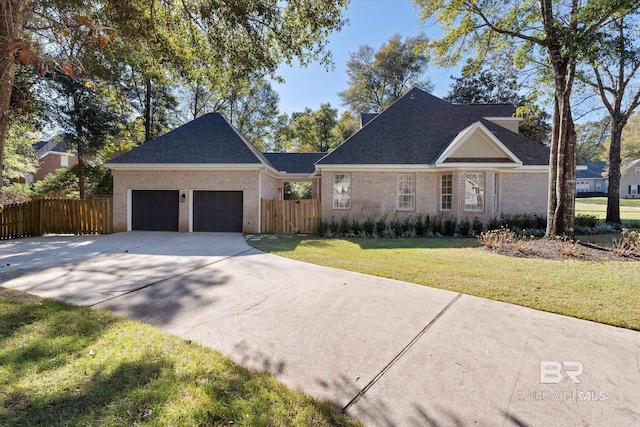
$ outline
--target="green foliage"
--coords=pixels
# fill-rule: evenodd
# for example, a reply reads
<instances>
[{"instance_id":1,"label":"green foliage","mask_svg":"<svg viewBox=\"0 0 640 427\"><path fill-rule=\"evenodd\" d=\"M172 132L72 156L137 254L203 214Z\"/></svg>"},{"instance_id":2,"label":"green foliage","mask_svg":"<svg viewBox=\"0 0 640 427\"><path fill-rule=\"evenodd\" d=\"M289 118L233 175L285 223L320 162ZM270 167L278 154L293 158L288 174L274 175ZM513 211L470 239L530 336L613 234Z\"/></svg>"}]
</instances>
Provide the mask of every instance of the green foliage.
<instances>
[{"instance_id":1,"label":"green foliage","mask_svg":"<svg viewBox=\"0 0 640 427\"><path fill-rule=\"evenodd\" d=\"M630 161L640 159L640 113L636 113L629 118L628 122L623 131L621 147L621 157L623 161Z\"/></svg>"},{"instance_id":2,"label":"green foliage","mask_svg":"<svg viewBox=\"0 0 640 427\"><path fill-rule=\"evenodd\" d=\"M451 217L445 217L443 221L443 232L442 234L446 236L454 236L456 232L457 228L457 221L455 218Z\"/></svg>"},{"instance_id":3,"label":"green foliage","mask_svg":"<svg viewBox=\"0 0 640 427\"><path fill-rule=\"evenodd\" d=\"M364 113L381 112L414 86L418 86L427 91L432 89L431 81L423 76L429 62L429 57L425 52L425 48L428 41L424 34L402 40L401 36L397 34L393 36L376 51L370 45L361 45L356 52L350 53L350 58L347 64L347 71L349 88L339 94L343 104L355 113Z\"/></svg>"},{"instance_id":4,"label":"green foliage","mask_svg":"<svg viewBox=\"0 0 640 427\"><path fill-rule=\"evenodd\" d=\"M73 165L67 168L63 168L59 169L54 173L47 175L43 180L36 182L33 188L33 196L37 198L79 198L80 193L79 188L79 165ZM101 165L87 163L85 167L86 183L85 181L86 198L111 196L113 189L113 179L111 170Z\"/></svg>"},{"instance_id":5,"label":"green foliage","mask_svg":"<svg viewBox=\"0 0 640 427\"><path fill-rule=\"evenodd\" d=\"M474 235L478 235L482 232L484 231L484 225L480 219L481 218L475 217L474 217L472 225L472 230Z\"/></svg>"},{"instance_id":6,"label":"green foliage","mask_svg":"<svg viewBox=\"0 0 640 427\"><path fill-rule=\"evenodd\" d=\"M32 145L38 141L37 135L34 131L33 125L15 116L11 122L4 146L4 163L2 173L2 180L7 181L10 179L20 179L35 173L38 165L35 152Z\"/></svg>"},{"instance_id":7,"label":"green foliage","mask_svg":"<svg viewBox=\"0 0 640 427\"><path fill-rule=\"evenodd\" d=\"M333 131L338 124L337 115L337 109L331 108L330 103L324 103L316 112L307 107L303 113L293 113L290 121L284 128L280 130L280 145L288 151L305 152L327 152L334 148L342 141L340 139L341 135Z\"/></svg>"},{"instance_id":8,"label":"green foliage","mask_svg":"<svg viewBox=\"0 0 640 427\"><path fill-rule=\"evenodd\" d=\"M596 215L582 214L577 214L576 217L575 225L581 227L596 227L598 221L598 217Z\"/></svg>"},{"instance_id":9,"label":"green foliage","mask_svg":"<svg viewBox=\"0 0 640 427\"><path fill-rule=\"evenodd\" d=\"M462 220L461 220L458 225L458 233L462 236L467 236L472 235L472 225L470 220L466 218Z\"/></svg>"},{"instance_id":10,"label":"green foliage","mask_svg":"<svg viewBox=\"0 0 640 427\"><path fill-rule=\"evenodd\" d=\"M607 161L607 154L608 136L610 128L610 119L606 117L600 120L582 123L576 125L577 140L576 143L576 160L578 164L583 163L601 161Z\"/></svg>"},{"instance_id":11,"label":"green foliage","mask_svg":"<svg viewBox=\"0 0 640 427\"><path fill-rule=\"evenodd\" d=\"M0 208L7 205L14 204L24 203L30 200L32 194L30 186L28 184L16 183L9 184L11 185L0 187Z\"/></svg>"},{"instance_id":12,"label":"green foliage","mask_svg":"<svg viewBox=\"0 0 640 427\"><path fill-rule=\"evenodd\" d=\"M536 99L531 93L527 95L522 95L522 85L517 76L521 74L513 62L513 53L508 52L499 52L486 60L484 66L469 58L466 64L462 69L462 77L452 77L454 81L451 85L450 92L444 99L450 102L460 104L472 104L477 103L484 104L507 103L516 106L516 116L524 118L519 126L519 130L522 135L541 143L548 143L551 129L548 121L549 115L541 109L535 105ZM496 62L502 65L499 67L495 67Z\"/></svg>"}]
</instances>

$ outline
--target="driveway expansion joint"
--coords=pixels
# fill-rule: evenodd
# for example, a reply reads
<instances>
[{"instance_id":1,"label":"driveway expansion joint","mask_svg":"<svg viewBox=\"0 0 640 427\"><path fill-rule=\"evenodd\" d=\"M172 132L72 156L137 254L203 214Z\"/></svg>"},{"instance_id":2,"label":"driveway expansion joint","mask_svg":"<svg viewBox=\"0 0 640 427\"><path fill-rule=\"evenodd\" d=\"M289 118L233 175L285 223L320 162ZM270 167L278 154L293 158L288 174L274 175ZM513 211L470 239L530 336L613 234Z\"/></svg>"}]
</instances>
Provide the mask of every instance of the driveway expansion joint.
<instances>
[{"instance_id":1,"label":"driveway expansion joint","mask_svg":"<svg viewBox=\"0 0 640 427\"><path fill-rule=\"evenodd\" d=\"M386 366L342 409L342 413L346 413L346 411L360 400L375 383L381 379L385 374L397 361L401 359L404 355L441 317L463 294L459 293L422 329Z\"/></svg>"},{"instance_id":2,"label":"driveway expansion joint","mask_svg":"<svg viewBox=\"0 0 640 427\"><path fill-rule=\"evenodd\" d=\"M203 265L198 266L189 270L181 272L172 276L162 278L153 282L128 290L124 291L115 291L120 293L119 295L115 295L111 297L87 306L88 307L93 307L101 304L133 293L152 286L187 274L210 266L234 257L251 251L254 248L251 248L246 250L233 254ZM108 294L103 292L99 292L103 294Z\"/></svg>"}]
</instances>

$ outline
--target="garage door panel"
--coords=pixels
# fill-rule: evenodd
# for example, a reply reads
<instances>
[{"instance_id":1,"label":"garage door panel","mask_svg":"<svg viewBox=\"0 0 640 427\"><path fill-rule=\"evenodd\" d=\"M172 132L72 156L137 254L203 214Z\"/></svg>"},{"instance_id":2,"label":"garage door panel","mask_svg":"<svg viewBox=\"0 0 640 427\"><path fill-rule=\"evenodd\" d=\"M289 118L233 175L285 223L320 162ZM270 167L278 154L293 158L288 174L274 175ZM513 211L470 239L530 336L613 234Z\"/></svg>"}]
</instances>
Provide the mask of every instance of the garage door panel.
<instances>
[{"instance_id":1,"label":"garage door panel","mask_svg":"<svg viewBox=\"0 0 640 427\"><path fill-rule=\"evenodd\" d=\"M198 231L221 232L242 232L243 224L243 195L242 191L193 191L193 230Z\"/></svg>"},{"instance_id":2,"label":"garage door panel","mask_svg":"<svg viewBox=\"0 0 640 427\"><path fill-rule=\"evenodd\" d=\"M157 231L178 231L179 192L176 190L132 190L132 230Z\"/></svg>"}]
</instances>

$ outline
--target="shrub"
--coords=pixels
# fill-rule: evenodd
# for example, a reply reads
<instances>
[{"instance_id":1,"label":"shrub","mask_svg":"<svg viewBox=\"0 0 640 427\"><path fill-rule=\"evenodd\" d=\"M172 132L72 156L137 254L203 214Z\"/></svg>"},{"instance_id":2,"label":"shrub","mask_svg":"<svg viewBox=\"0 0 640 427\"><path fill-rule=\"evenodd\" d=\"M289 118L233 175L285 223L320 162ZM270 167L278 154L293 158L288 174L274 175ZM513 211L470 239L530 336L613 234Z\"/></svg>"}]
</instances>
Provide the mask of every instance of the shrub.
<instances>
[{"instance_id":1,"label":"shrub","mask_svg":"<svg viewBox=\"0 0 640 427\"><path fill-rule=\"evenodd\" d=\"M375 227L375 231L378 236L382 236L384 232L385 229L387 228L386 223L386 218L384 215L381 219L376 222Z\"/></svg>"},{"instance_id":2,"label":"shrub","mask_svg":"<svg viewBox=\"0 0 640 427\"><path fill-rule=\"evenodd\" d=\"M457 224L457 220L451 217L446 217L443 223L444 232L443 234L447 236L454 236L456 232Z\"/></svg>"},{"instance_id":3,"label":"shrub","mask_svg":"<svg viewBox=\"0 0 640 427\"><path fill-rule=\"evenodd\" d=\"M465 218L458 224L458 231L461 236L467 236L471 234L471 230L472 228L470 220Z\"/></svg>"},{"instance_id":4,"label":"shrub","mask_svg":"<svg viewBox=\"0 0 640 427\"><path fill-rule=\"evenodd\" d=\"M362 232L362 228L358 220L354 219L352 222L351 227L352 232L356 234L358 234L361 230Z\"/></svg>"},{"instance_id":5,"label":"shrub","mask_svg":"<svg viewBox=\"0 0 640 427\"><path fill-rule=\"evenodd\" d=\"M29 184L16 183L10 184L12 185L5 186L0 189L0 207L12 204L23 203L28 202L31 198L31 190Z\"/></svg>"},{"instance_id":6,"label":"shrub","mask_svg":"<svg viewBox=\"0 0 640 427\"><path fill-rule=\"evenodd\" d=\"M594 215L586 214L578 214L575 218L575 226L578 227L596 227L596 225L598 221L598 217Z\"/></svg>"},{"instance_id":7,"label":"shrub","mask_svg":"<svg viewBox=\"0 0 640 427\"><path fill-rule=\"evenodd\" d=\"M481 233L478 237L478 239L483 246L490 248L499 248L504 245L511 243L517 240L517 237L515 233L506 227L500 227L502 228L487 231Z\"/></svg>"},{"instance_id":8,"label":"shrub","mask_svg":"<svg viewBox=\"0 0 640 427\"><path fill-rule=\"evenodd\" d=\"M437 236L438 235L442 235L445 233L444 222L441 216L433 217L431 229L433 234Z\"/></svg>"},{"instance_id":9,"label":"shrub","mask_svg":"<svg viewBox=\"0 0 640 427\"><path fill-rule=\"evenodd\" d=\"M391 221L390 222L389 226L393 231L395 236L400 236L402 235L404 231L402 222L396 218L395 218Z\"/></svg>"},{"instance_id":10,"label":"shrub","mask_svg":"<svg viewBox=\"0 0 640 427\"><path fill-rule=\"evenodd\" d=\"M350 234L353 232L351 225L351 222L349 216L349 214L345 215L342 215L340 223L340 229L337 231L345 235Z\"/></svg>"},{"instance_id":11,"label":"shrub","mask_svg":"<svg viewBox=\"0 0 640 427\"><path fill-rule=\"evenodd\" d=\"M414 228L416 232L417 237L418 236L423 236L425 235L427 231L425 228L424 218L421 213L416 216Z\"/></svg>"},{"instance_id":12,"label":"shrub","mask_svg":"<svg viewBox=\"0 0 640 427\"><path fill-rule=\"evenodd\" d=\"M488 228L488 230L495 230L499 229L504 226L504 225L500 219L496 217L493 217L489 222L487 226Z\"/></svg>"},{"instance_id":13,"label":"shrub","mask_svg":"<svg viewBox=\"0 0 640 427\"><path fill-rule=\"evenodd\" d=\"M478 217L474 217L472 225L472 231L474 235L478 235L484 231L484 226L482 222Z\"/></svg>"},{"instance_id":14,"label":"shrub","mask_svg":"<svg viewBox=\"0 0 640 427\"><path fill-rule=\"evenodd\" d=\"M614 241L614 251L617 255L622 256L629 257L633 256L636 257L640 257L640 235L637 231L633 231L629 232L626 228L621 231L620 238Z\"/></svg>"},{"instance_id":15,"label":"shrub","mask_svg":"<svg viewBox=\"0 0 640 427\"><path fill-rule=\"evenodd\" d=\"M433 225L432 222L433 218L429 215L426 215L424 219L424 233L423 233L425 236L430 234L433 235L433 231L432 229Z\"/></svg>"},{"instance_id":16,"label":"shrub","mask_svg":"<svg viewBox=\"0 0 640 427\"><path fill-rule=\"evenodd\" d=\"M364 232L368 235L373 235L375 230L375 222L373 218L369 217L363 222L362 228Z\"/></svg>"},{"instance_id":17,"label":"shrub","mask_svg":"<svg viewBox=\"0 0 640 427\"><path fill-rule=\"evenodd\" d=\"M335 234L339 233L339 224L336 220L335 217L332 216L331 220L328 227L329 231L331 231L334 236L335 236Z\"/></svg>"}]
</instances>

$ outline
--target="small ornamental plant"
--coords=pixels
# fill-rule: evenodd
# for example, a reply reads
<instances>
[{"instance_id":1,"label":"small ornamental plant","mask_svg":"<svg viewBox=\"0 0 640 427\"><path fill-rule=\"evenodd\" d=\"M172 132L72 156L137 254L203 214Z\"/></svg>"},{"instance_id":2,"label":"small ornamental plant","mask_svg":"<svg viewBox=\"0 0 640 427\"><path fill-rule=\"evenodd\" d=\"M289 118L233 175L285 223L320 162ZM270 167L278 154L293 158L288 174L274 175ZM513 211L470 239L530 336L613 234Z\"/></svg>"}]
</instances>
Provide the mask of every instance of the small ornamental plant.
<instances>
[{"instance_id":1,"label":"small ornamental plant","mask_svg":"<svg viewBox=\"0 0 640 427\"><path fill-rule=\"evenodd\" d=\"M620 238L614 240L614 251L617 255L621 256L630 257L640 257L640 234L636 231L629 231L625 227L621 232Z\"/></svg>"}]
</instances>

